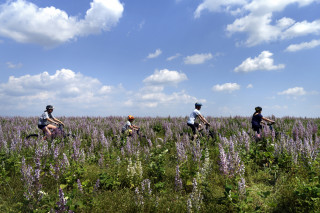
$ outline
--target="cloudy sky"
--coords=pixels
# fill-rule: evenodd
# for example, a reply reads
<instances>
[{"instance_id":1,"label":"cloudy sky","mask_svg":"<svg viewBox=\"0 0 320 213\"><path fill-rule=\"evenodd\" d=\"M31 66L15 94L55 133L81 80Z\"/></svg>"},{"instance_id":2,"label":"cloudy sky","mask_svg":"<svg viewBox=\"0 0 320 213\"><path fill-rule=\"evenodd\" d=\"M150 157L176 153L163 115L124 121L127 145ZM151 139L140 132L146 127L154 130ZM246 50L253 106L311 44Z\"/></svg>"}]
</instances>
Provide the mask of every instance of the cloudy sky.
<instances>
[{"instance_id":1,"label":"cloudy sky","mask_svg":"<svg viewBox=\"0 0 320 213\"><path fill-rule=\"evenodd\" d=\"M197 100L203 103L202 111L204 115L219 116L251 116L256 105L263 108L263 115L320 117L320 0L164 0L158 1L142 0L136 1L126 0L5 0L0 2L0 116L36 116L41 114L48 103L55 106L54 115L77 116L93 116L126 115L131 114L139 116L185 116L190 114Z\"/></svg>"}]
</instances>

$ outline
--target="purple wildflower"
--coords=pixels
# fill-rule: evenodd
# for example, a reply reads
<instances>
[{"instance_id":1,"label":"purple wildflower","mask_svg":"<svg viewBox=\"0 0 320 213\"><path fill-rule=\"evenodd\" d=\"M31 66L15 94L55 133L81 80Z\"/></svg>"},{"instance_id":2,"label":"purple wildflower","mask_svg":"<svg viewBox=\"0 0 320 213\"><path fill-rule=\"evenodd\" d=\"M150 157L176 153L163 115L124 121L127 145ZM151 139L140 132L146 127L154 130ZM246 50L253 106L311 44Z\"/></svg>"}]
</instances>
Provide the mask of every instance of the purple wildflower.
<instances>
[{"instance_id":1,"label":"purple wildflower","mask_svg":"<svg viewBox=\"0 0 320 213\"><path fill-rule=\"evenodd\" d=\"M100 186L100 179L98 178L94 187L94 190L95 192L98 191L98 190Z\"/></svg>"},{"instance_id":2,"label":"purple wildflower","mask_svg":"<svg viewBox=\"0 0 320 213\"><path fill-rule=\"evenodd\" d=\"M198 212L200 209L202 202L202 196L200 188L199 189L198 184L196 178L194 178L193 181L193 189L191 195L190 193L190 198L192 203L192 207Z\"/></svg>"},{"instance_id":3,"label":"purple wildflower","mask_svg":"<svg viewBox=\"0 0 320 213\"><path fill-rule=\"evenodd\" d=\"M200 147L200 140L198 139L195 144L193 144L192 148L193 160L196 162L200 163L200 159L202 155L201 151L202 151Z\"/></svg>"},{"instance_id":4,"label":"purple wildflower","mask_svg":"<svg viewBox=\"0 0 320 213\"><path fill-rule=\"evenodd\" d=\"M28 201L29 200L32 198L33 198L33 188L34 176L32 175L32 171L33 171L32 167L28 165L26 165L24 156L22 159L21 171L22 177L22 181L24 184L26 191L25 190L24 195Z\"/></svg>"},{"instance_id":5,"label":"purple wildflower","mask_svg":"<svg viewBox=\"0 0 320 213\"><path fill-rule=\"evenodd\" d=\"M142 192L145 193L147 192L150 196L152 193L151 186L150 188L151 183L149 179L146 179L142 181L141 184Z\"/></svg>"},{"instance_id":6,"label":"purple wildflower","mask_svg":"<svg viewBox=\"0 0 320 213\"><path fill-rule=\"evenodd\" d=\"M219 153L220 161L220 169L224 175L227 175L228 173L228 167L227 158L223 147L222 144L219 144L219 148L220 154Z\"/></svg>"},{"instance_id":7,"label":"purple wildflower","mask_svg":"<svg viewBox=\"0 0 320 213\"><path fill-rule=\"evenodd\" d=\"M77 179L77 183L79 191L82 193L83 193L83 190L82 185L80 179Z\"/></svg>"},{"instance_id":8,"label":"purple wildflower","mask_svg":"<svg viewBox=\"0 0 320 213\"><path fill-rule=\"evenodd\" d=\"M59 209L55 212L60 213L62 213L66 211L67 209L66 203L66 199L64 198L64 194L62 189L60 187L59 192L59 201L57 202L58 208Z\"/></svg>"},{"instance_id":9,"label":"purple wildflower","mask_svg":"<svg viewBox=\"0 0 320 213\"><path fill-rule=\"evenodd\" d=\"M182 183L182 179L180 178L180 174L179 165L177 165L176 168L175 184L175 186L176 191L181 191L183 187Z\"/></svg>"},{"instance_id":10,"label":"purple wildflower","mask_svg":"<svg viewBox=\"0 0 320 213\"><path fill-rule=\"evenodd\" d=\"M176 142L176 146L177 152L178 161L182 163L183 162L187 160L186 149L185 144L182 142Z\"/></svg>"},{"instance_id":11,"label":"purple wildflower","mask_svg":"<svg viewBox=\"0 0 320 213\"><path fill-rule=\"evenodd\" d=\"M241 197L245 196L246 194L246 188L244 187L246 187L245 183L245 179L243 177L239 180L238 184L238 188L240 196Z\"/></svg>"}]
</instances>

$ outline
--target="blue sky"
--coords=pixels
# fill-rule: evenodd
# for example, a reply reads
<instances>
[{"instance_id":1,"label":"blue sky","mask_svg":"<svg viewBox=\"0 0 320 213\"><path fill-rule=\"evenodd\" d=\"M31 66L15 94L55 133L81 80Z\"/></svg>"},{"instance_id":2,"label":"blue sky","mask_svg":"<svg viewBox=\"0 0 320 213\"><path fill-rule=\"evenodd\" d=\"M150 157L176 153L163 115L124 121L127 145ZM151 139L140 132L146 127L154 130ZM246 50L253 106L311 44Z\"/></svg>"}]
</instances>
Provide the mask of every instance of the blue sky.
<instances>
[{"instance_id":1,"label":"blue sky","mask_svg":"<svg viewBox=\"0 0 320 213\"><path fill-rule=\"evenodd\" d=\"M55 105L54 115L77 116L93 116L126 115L131 114L139 116L185 116L190 114L197 100L203 103L202 111L204 115L217 116L251 116L256 105L263 108L263 115L319 117L320 107L320 87L318 82L320 78L320 0L197 0L165 0L159 1L141 0L137 1L121 0L12 0L0 2L0 116L32 116L41 114L47 104Z\"/></svg>"}]
</instances>

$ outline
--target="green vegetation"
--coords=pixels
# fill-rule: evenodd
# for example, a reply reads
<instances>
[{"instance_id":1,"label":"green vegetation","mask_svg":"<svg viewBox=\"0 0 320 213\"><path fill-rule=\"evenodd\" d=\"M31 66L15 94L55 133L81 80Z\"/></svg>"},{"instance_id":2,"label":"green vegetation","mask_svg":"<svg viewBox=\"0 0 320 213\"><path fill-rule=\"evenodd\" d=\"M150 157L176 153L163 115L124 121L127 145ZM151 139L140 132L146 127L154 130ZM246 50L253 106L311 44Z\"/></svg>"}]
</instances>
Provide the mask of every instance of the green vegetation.
<instances>
[{"instance_id":1,"label":"green vegetation","mask_svg":"<svg viewBox=\"0 0 320 213\"><path fill-rule=\"evenodd\" d=\"M210 129L203 132L197 141L190 140L185 118L138 118L134 121L141 129L141 134L128 138L120 136L121 126L126 122L124 117L61 117L66 125L65 131L76 135L76 137L56 138L51 141L43 141L41 137L25 139L28 134L39 132L36 126L36 118L9 117L0 117L0 212L173 212L320 212L320 170L319 166L320 130L320 119L292 118L275 119L274 132L264 128L262 140L256 142L250 123L250 118L242 117L218 118L208 118L211 125Z\"/></svg>"}]
</instances>

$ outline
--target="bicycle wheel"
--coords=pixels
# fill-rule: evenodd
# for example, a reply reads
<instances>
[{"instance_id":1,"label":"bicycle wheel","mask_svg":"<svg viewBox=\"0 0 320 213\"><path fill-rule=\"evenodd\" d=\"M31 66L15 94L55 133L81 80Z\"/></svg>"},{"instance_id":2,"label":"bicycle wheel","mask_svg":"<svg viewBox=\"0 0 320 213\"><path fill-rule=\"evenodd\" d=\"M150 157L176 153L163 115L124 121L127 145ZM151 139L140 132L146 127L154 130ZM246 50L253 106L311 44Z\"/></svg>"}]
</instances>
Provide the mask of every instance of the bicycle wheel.
<instances>
[{"instance_id":1,"label":"bicycle wheel","mask_svg":"<svg viewBox=\"0 0 320 213\"><path fill-rule=\"evenodd\" d=\"M30 134L26 136L26 139L33 138L38 138L40 136L37 134Z\"/></svg>"}]
</instances>

